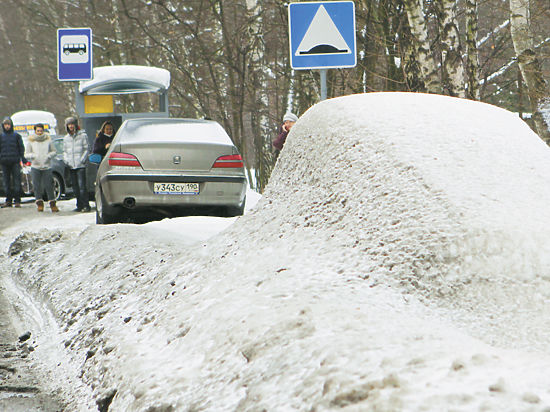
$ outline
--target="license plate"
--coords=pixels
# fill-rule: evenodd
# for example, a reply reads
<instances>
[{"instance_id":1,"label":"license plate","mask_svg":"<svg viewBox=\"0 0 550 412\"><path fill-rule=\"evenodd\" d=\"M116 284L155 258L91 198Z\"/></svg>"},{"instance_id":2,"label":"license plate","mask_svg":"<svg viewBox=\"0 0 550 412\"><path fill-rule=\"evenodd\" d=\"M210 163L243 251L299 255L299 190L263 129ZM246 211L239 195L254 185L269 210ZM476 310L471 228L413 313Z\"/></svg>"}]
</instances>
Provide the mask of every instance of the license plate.
<instances>
[{"instance_id":1,"label":"license plate","mask_svg":"<svg viewBox=\"0 0 550 412\"><path fill-rule=\"evenodd\" d=\"M157 194L183 195L194 195L199 194L199 183L154 183L154 193Z\"/></svg>"}]
</instances>

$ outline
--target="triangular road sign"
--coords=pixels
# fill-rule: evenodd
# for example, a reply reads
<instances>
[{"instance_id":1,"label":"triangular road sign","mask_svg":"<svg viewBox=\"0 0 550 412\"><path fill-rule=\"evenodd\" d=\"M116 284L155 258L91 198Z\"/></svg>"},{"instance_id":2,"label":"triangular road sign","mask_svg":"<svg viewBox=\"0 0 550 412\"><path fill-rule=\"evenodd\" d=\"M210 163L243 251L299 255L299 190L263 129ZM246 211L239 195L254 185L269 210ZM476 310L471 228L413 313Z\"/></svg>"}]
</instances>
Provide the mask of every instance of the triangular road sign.
<instances>
[{"instance_id":1,"label":"triangular road sign","mask_svg":"<svg viewBox=\"0 0 550 412\"><path fill-rule=\"evenodd\" d=\"M296 51L296 55L318 55L338 53L351 53L351 50L344 39L323 5L320 5L316 14Z\"/></svg>"},{"instance_id":2,"label":"triangular road sign","mask_svg":"<svg viewBox=\"0 0 550 412\"><path fill-rule=\"evenodd\" d=\"M313 69L332 68L355 67L356 61L355 7L353 1L309 1L289 4L289 37L291 66L295 69Z\"/></svg>"}]
</instances>

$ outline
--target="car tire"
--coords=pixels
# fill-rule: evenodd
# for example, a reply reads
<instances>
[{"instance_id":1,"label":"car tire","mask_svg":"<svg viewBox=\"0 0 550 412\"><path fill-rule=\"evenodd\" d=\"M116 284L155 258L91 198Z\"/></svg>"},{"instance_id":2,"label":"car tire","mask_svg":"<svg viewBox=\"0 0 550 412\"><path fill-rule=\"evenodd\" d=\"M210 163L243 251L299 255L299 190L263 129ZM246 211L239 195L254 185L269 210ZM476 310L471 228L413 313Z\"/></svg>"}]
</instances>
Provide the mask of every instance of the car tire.
<instances>
[{"instance_id":1,"label":"car tire","mask_svg":"<svg viewBox=\"0 0 550 412\"><path fill-rule=\"evenodd\" d=\"M53 176L53 184L54 200L58 201L63 195L65 190L63 182L61 178L58 174L54 173Z\"/></svg>"},{"instance_id":2,"label":"car tire","mask_svg":"<svg viewBox=\"0 0 550 412\"><path fill-rule=\"evenodd\" d=\"M96 203L96 224L112 224L118 222L118 215L113 207L107 205L106 201L100 186L97 186L95 195Z\"/></svg>"},{"instance_id":3,"label":"car tire","mask_svg":"<svg viewBox=\"0 0 550 412\"><path fill-rule=\"evenodd\" d=\"M240 216L244 214L244 210L246 201L246 196L245 198L240 206L229 206L224 209L224 216L227 217L231 217Z\"/></svg>"},{"instance_id":4,"label":"car tire","mask_svg":"<svg viewBox=\"0 0 550 412\"><path fill-rule=\"evenodd\" d=\"M26 195L24 196L29 196L34 194L32 183L32 179L31 178L30 173L23 173L22 171L21 176L21 194Z\"/></svg>"}]
</instances>

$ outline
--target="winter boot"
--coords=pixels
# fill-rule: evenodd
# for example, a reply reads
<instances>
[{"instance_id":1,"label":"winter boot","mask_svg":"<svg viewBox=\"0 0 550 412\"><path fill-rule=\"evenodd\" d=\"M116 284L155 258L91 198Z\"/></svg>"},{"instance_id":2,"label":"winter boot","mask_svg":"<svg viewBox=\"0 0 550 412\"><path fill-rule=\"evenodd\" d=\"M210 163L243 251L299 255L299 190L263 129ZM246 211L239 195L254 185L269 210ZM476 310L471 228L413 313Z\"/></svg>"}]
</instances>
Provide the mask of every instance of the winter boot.
<instances>
[{"instance_id":1,"label":"winter boot","mask_svg":"<svg viewBox=\"0 0 550 412\"><path fill-rule=\"evenodd\" d=\"M12 207L12 202L10 201L6 201L5 203L1 204L0 208L1 207L2 208Z\"/></svg>"},{"instance_id":2,"label":"winter boot","mask_svg":"<svg viewBox=\"0 0 550 412\"><path fill-rule=\"evenodd\" d=\"M50 206L52 213L60 212L59 211L59 210L57 206L56 207L56 202L57 201L53 200L51 201L50 202Z\"/></svg>"},{"instance_id":3,"label":"winter boot","mask_svg":"<svg viewBox=\"0 0 550 412\"><path fill-rule=\"evenodd\" d=\"M37 200L36 203L38 212L43 212L44 210L44 204L43 200Z\"/></svg>"}]
</instances>

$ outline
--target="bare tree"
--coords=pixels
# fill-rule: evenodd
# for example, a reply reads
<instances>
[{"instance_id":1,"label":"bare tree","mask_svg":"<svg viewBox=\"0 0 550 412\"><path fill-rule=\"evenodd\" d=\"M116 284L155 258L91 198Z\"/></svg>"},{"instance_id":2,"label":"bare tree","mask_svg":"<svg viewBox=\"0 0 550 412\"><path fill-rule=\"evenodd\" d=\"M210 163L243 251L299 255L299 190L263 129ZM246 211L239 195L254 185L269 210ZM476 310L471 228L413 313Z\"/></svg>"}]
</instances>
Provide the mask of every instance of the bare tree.
<instances>
[{"instance_id":1,"label":"bare tree","mask_svg":"<svg viewBox=\"0 0 550 412\"><path fill-rule=\"evenodd\" d=\"M428 36L429 33L427 23L424 17L424 12L421 4L419 0L404 0L404 5L407 13L410 30L413 36L413 43L415 46L414 60L419 64L423 77L423 81L426 91L432 93L441 93L442 89L440 80L438 74L437 66L432 54L430 42Z\"/></svg>"},{"instance_id":2,"label":"bare tree","mask_svg":"<svg viewBox=\"0 0 550 412\"><path fill-rule=\"evenodd\" d=\"M480 100L480 77L479 79L480 69L479 56L477 44L478 28L478 19L477 0L466 0L466 44L465 65L465 69L467 80L467 96L471 99Z\"/></svg>"},{"instance_id":3,"label":"bare tree","mask_svg":"<svg viewBox=\"0 0 550 412\"><path fill-rule=\"evenodd\" d=\"M180 117L209 117L221 123L235 141L245 158L251 179L261 191L267 182L273 163L270 144L283 115L288 110L302 114L320 99L319 72L315 70L292 70L289 63L288 36L288 4L277 0L93 0L4 0L8 5L0 17L0 45L4 53L0 63L0 79L3 86L0 110L6 114L25 109L46 109L62 118L74 112L74 82L58 82L56 77L55 30L61 27L93 27L94 65L138 64L163 67L171 72L170 115ZM357 68L328 70L328 97L371 91L400 90L447 94L485 101L523 113L521 94L529 96L539 134L547 131L542 115L550 112L547 108L548 55L550 46L550 9L538 0L529 5L517 0L510 0L510 5L493 2L442 0L356 0ZM145 111L155 102L150 97L136 102L121 98L120 107L128 111L136 109L136 103ZM513 26L510 31L508 21L512 8ZM518 81L518 65L522 80Z\"/></svg>"},{"instance_id":4,"label":"bare tree","mask_svg":"<svg viewBox=\"0 0 550 412\"><path fill-rule=\"evenodd\" d=\"M550 134L549 125L544 117L544 113L550 112L550 101L548 85L543 76L541 68L534 45L529 24L529 0L510 0L511 28L511 34L521 73L527 87L527 91L533 114L533 119L539 136L548 144L550 144Z\"/></svg>"},{"instance_id":5,"label":"bare tree","mask_svg":"<svg viewBox=\"0 0 550 412\"><path fill-rule=\"evenodd\" d=\"M456 4L455 0L436 0L435 3L438 17L441 55L441 60L443 91L448 95L460 97L465 97L464 70L462 59L462 51L456 15Z\"/></svg>"}]
</instances>

